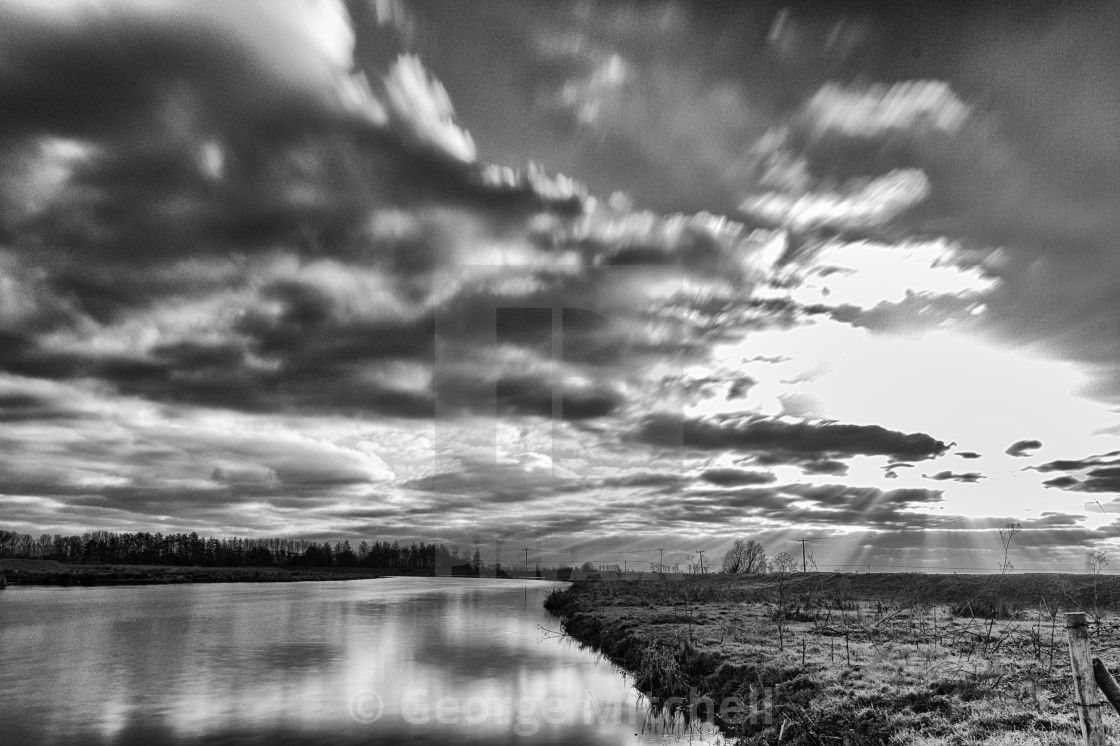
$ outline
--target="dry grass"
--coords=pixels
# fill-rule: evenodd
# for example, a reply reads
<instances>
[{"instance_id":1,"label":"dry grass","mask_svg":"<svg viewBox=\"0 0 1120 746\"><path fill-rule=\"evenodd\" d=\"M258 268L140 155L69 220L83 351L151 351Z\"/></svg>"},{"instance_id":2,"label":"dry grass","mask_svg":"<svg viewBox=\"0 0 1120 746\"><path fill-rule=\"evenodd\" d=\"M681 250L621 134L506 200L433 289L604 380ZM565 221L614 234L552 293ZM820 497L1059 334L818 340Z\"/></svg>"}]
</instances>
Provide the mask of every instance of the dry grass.
<instances>
[{"instance_id":1,"label":"dry grass","mask_svg":"<svg viewBox=\"0 0 1120 746\"><path fill-rule=\"evenodd\" d=\"M855 579L851 576L809 575L784 578L690 578L664 583L595 583L579 586L550 601L549 607L565 618L565 629L574 637L602 651L634 675L639 688L660 698L686 694L689 687L718 701L729 696L747 696L752 688L775 685L773 721L723 729L748 744L780 743L859 744L1079 744L1080 735L1071 696L1068 650L1062 613L1083 605L1083 588L1054 576L954 577L926 582L929 576ZM1092 628L1094 653L1115 666L1120 663L1120 621L1103 605L1099 624ZM1120 737L1120 718L1108 711L1105 724ZM1056 598L1038 597L1030 607L1022 600L1046 589Z\"/></svg>"}]
</instances>

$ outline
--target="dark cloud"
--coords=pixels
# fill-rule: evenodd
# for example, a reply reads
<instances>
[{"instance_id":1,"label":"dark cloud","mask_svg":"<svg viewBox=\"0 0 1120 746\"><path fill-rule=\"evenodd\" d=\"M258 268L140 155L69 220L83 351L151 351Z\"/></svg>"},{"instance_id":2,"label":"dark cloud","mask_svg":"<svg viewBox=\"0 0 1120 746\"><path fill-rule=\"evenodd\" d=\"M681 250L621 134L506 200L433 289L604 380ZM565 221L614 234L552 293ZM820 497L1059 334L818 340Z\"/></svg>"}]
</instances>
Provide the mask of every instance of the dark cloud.
<instances>
[{"instance_id":1,"label":"dark cloud","mask_svg":"<svg viewBox=\"0 0 1120 746\"><path fill-rule=\"evenodd\" d=\"M699 476L703 481L722 486L738 486L768 484L777 480L773 473L749 471L731 468L720 468L718 469L708 469Z\"/></svg>"},{"instance_id":2,"label":"dark cloud","mask_svg":"<svg viewBox=\"0 0 1120 746\"><path fill-rule=\"evenodd\" d=\"M496 397L499 413L512 413L533 415L551 419L555 414L565 420L581 420L605 417L613 413L622 402L621 396L615 392L605 388L580 391L565 388L560 392L559 412L555 411L556 402L553 392L553 381L547 378L504 378L497 381Z\"/></svg>"},{"instance_id":3,"label":"dark cloud","mask_svg":"<svg viewBox=\"0 0 1120 746\"><path fill-rule=\"evenodd\" d=\"M679 447L702 450L730 450L766 452L780 456L784 454L795 460L815 455L828 456L882 455L895 459L925 459L943 454L949 448L946 444L924 433L906 434L874 425L851 425L832 423L792 423L761 417L710 419L684 419L668 415L649 416L629 436L632 440L662 447Z\"/></svg>"},{"instance_id":4,"label":"dark cloud","mask_svg":"<svg viewBox=\"0 0 1120 746\"><path fill-rule=\"evenodd\" d=\"M981 454L969 451L959 452L956 455L962 458L969 459L976 459L981 458Z\"/></svg>"},{"instance_id":5,"label":"dark cloud","mask_svg":"<svg viewBox=\"0 0 1120 746\"><path fill-rule=\"evenodd\" d=\"M849 469L848 465L839 461L825 459L823 460L812 460L801 462L797 465L807 474L842 476L846 475Z\"/></svg>"},{"instance_id":6,"label":"dark cloud","mask_svg":"<svg viewBox=\"0 0 1120 746\"><path fill-rule=\"evenodd\" d=\"M1005 453L1015 457L1024 457L1032 455L1032 452L1042 447L1041 441L1031 439L1029 440L1021 440L1014 443L1006 449Z\"/></svg>"},{"instance_id":7,"label":"dark cloud","mask_svg":"<svg viewBox=\"0 0 1120 746\"><path fill-rule=\"evenodd\" d=\"M1090 471L1087 477L1077 484L1066 488L1082 492L1105 493L1115 493L1120 492L1120 467L1115 468L1095 469Z\"/></svg>"},{"instance_id":8,"label":"dark cloud","mask_svg":"<svg viewBox=\"0 0 1120 746\"><path fill-rule=\"evenodd\" d=\"M928 521L929 515L920 511L921 506L939 502L942 498L941 490L910 489L884 490L831 484L821 485L790 484L792 485L760 487L751 486L728 490L698 490L689 493L672 502L657 502L648 507L659 520L677 523L717 524L749 517L756 519L773 521L781 525L872 526L881 529L918 528Z\"/></svg>"},{"instance_id":9,"label":"dark cloud","mask_svg":"<svg viewBox=\"0 0 1120 746\"><path fill-rule=\"evenodd\" d=\"M949 480L966 483L975 483L985 478L982 474L976 472L962 473L956 473L946 470L930 475L923 475L925 478L937 481L949 481Z\"/></svg>"},{"instance_id":10,"label":"dark cloud","mask_svg":"<svg viewBox=\"0 0 1120 746\"><path fill-rule=\"evenodd\" d=\"M1047 487L1055 487L1079 492L1102 493L1120 492L1120 452L1113 451L1102 455L1091 456L1080 459L1070 459L1054 460L1032 468L1044 473L1063 471L1068 473L1042 482Z\"/></svg>"},{"instance_id":11,"label":"dark cloud","mask_svg":"<svg viewBox=\"0 0 1120 746\"><path fill-rule=\"evenodd\" d=\"M540 173L492 173L458 151L470 138L455 126L445 92L412 57L402 57L380 72L371 88L349 65L354 35L343 12L326 4L303 17L294 9L233 6L205 10L184 6L171 15L135 6L109 4L100 12L87 12L85 33L78 34L60 9L9 9L4 20L0 108L15 113L0 125L0 232L8 238L8 249L45 275L52 292L99 321L202 290L181 265L185 256L209 261L284 247L293 252L368 262L371 254L394 272L432 268L438 258L426 257L440 241L387 235L369 226L377 210L427 205L480 211L495 232L541 212L574 217L583 211L584 195L577 184Z\"/></svg>"},{"instance_id":12,"label":"dark cloud","mask_svg":"<svg viewBox=\"0 0 1120 746\"><path fill-rule=\"evenodd\" d=\"M1066 459L1047 462L1034 468L1041 472L1064 471L1075 471L1089 468L1095 466L1108 465L1120 463L1120 451L1115 451L1097 456L1092 456L1081 459Z\"/></svg>"},{"instance_id":13,"label":"dark cloud","mask_svg":"<svg viewBox=\"0 0 1120 746\"><path fill-rule=\"evenodd\" d=\"M68 420L89 417L89 414L73 407L63 400L54 397L22 392L13 392L9 393L0 393L0 422L16 423L23 422L47 422L59 420Z\"/></svg>"},{"instance_id":14,"label":"dark cloud","mask_svg":"<svg viewBox=\"0 0 1120 746\"><path fill-rule=\"evenodd\" d=\"M858 509L873 503L897 505L906 505L939 502L942 498L942 491L912 488L883 491L876 488L855 488L843 485L789 485L785 489L789 492L815 501L825 506L834 505L846 505Z\"/></svg>"}]
</instances>

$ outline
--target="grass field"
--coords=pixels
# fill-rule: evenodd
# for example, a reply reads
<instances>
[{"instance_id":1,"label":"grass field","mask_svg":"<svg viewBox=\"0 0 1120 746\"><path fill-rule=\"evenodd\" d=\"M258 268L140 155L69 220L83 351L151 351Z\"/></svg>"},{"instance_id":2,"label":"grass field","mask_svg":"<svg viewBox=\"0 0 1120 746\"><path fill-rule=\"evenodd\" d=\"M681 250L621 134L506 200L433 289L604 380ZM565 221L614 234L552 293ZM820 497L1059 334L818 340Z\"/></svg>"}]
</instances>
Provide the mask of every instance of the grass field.
<instances>
[{"instance_id":1,"label":"grass field","mask_svg":"<svg viewBox=\"0 0 1120 746\"><path fill-rule=\"evenodd\" d=\"M683 576L658 582L582 582L550 597L545 606L561 618L565 633L608 657L631 675L637 687L660 704L675 696L680 722L688 719L689 704L708 696L711 702L693 708L693 725L711 713L723 733L745 744L974 744L1030 746L1081 743L1073 701L1064 611L1088 611L1094 654L1116 671L1120 661L1120 577L1029 574L997 576L808 573L779 576ZM1105 724L1115 742L1120 742L1120 718L1105 704ZM750 713L724 717L724 701L746 702Z\"/></svg>"}]
</instances>

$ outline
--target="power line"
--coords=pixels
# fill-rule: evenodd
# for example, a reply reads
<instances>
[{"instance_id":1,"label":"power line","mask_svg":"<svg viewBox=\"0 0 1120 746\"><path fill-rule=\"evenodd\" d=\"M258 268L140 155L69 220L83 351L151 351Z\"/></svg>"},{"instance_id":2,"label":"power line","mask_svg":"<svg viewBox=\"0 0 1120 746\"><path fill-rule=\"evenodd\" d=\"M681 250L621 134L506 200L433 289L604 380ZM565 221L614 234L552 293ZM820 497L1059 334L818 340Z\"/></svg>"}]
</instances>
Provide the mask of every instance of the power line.
<instances>
[{"instance_id":1,"label":"power line","mask_svg":"<svg viewBox=\"0 0 1120 746\"><path fill-rule=\"evenodd\" d=\"M803 558L803 573L807 571L807 565L806 544L818 540L817 537L808 537L806 538L798 538L793 540L802 544Z\"/></svg>"},{"instance_id":2,"label":"power line","mask_svg":"<svg viewBox=\"0 0 1120 746\"><path fill-rule=\"evenodd\" d=\"M1120 529L1116 526L1115 522L1110 522L1109 526L1110 524L1117 532L1120 536ZM1101 508L1102 512L1107 514L1107 512L1099 502L1099 501L1095 500L1096 504Z\"/></svg>"}]
</instances>

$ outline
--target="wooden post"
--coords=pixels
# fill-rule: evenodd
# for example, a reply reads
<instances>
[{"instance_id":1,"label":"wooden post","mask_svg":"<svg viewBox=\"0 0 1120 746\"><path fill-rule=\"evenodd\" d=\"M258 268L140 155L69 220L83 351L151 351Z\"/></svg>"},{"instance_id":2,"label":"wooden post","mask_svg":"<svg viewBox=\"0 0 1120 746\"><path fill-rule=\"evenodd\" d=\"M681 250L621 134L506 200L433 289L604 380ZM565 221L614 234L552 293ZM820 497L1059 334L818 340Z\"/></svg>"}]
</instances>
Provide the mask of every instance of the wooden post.
<instances>
[{"instance_id":1,"label":"wooden post","mask_svg":"<svg viewBox=\"0 0 1120 746\"><path fill-rule=\"evenodd\" d=\"M1077 706L1085 746L1107 746L1100 709L1099 695L1097 695L1085 613L1066 613L1066 624L1074 683L1074 699Z\"/></svg>"},{"instance_id":2,"label":"wooden post","mask_svg":"<svg viewBox=\"0 0 1120 746\"><path fill-rule=\"evenodd\" d=\"M1092 658L1094 676L1098 686L1107 699L1118 713L1120 713L1120 687L1103 662L1098 658Z\"/></svg>"}]
</instances>

